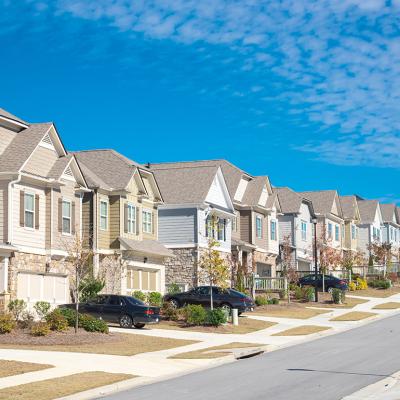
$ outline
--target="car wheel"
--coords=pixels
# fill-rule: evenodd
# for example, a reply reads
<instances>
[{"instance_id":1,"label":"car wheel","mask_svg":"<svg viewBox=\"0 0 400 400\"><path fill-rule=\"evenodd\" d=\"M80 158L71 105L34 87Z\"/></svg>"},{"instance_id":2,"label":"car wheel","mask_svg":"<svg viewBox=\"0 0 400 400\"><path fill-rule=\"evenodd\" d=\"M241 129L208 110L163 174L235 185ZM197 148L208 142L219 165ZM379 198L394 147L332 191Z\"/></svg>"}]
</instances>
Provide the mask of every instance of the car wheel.
<instances>
[{"instance_id":1,"label":"car wheel","mask_svg":"<svg viewBox=\"0 0 400 400\"><path fill-rule=\"evenodd\" d=\"M171 306L171 307L176 309L180 307L180 304L178 300L176 299L171 299L169 302Z\"/></svg>"},{"instance_id":2,"label":"car wheel","mask_svg":"<svg viewBox=\"0 0 400 400\"><path fill-rule=\"evenodd\" d=\"M232 311L232 307L231 305L227 303L223 303L220 308L227 312L229 316L230 314L231 316Z\"/></svg>"},{"instance_id":3,"label":"car wheel","mask_svg":"<svg viewBox=\"0 0 400 400\"><path fill-rule=\"evenodd\" d=\"M140 323L135 323L134 326L136 329L142 329L145 325L146 324Z\"/></svg>"},{"instance_id":4,"label":"car wheel","mask_svg":"<svg viewBox=\"0 0 400 400\"><path fill-rule=\"evenodd\" d=\"M120 327L123 328L131 328L133 323L132 318L128 315L124 314L126 315L121 316L119 320Z\"/></svg>"}]
</instances>

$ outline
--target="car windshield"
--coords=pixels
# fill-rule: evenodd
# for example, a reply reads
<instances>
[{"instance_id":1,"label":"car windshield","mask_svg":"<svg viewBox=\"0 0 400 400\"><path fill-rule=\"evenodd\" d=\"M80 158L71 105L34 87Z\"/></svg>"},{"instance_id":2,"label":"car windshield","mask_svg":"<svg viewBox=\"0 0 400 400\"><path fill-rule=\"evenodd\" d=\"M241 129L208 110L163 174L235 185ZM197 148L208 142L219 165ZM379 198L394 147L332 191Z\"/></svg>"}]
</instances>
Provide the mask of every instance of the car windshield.
<instances>
[{"instance_id":1,"label":"car windshield","mask_svg":"<svg viewBox=\"0 0 400 400\"><path fill-rule=\"evenodd\" d=\"M134 305L145 305L145 303L140 300L136 299L137 298L127 296L125 299L130 303Z\"/></svg>"}]
</instances>

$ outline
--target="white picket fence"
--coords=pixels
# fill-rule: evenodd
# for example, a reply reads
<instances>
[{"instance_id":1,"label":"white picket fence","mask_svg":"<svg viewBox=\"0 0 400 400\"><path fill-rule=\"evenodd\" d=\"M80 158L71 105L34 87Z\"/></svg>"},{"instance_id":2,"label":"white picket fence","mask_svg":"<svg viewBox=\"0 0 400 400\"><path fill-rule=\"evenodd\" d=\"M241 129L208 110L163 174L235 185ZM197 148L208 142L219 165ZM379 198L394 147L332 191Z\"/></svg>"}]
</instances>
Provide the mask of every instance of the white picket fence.
<instances>
[{"instance_id":1,"label":"white picket fence","mask_svg":"<svg viewBox=\"0 0 400 400\"><path fill-rule=\"evenodd\" d=\"M253 285L256 292L257 291L286 291L288 287L287 279L282 277L273 278L271 277L245 277L244 284L246 289L253 289Z\"/></svg>"}]
</instances>

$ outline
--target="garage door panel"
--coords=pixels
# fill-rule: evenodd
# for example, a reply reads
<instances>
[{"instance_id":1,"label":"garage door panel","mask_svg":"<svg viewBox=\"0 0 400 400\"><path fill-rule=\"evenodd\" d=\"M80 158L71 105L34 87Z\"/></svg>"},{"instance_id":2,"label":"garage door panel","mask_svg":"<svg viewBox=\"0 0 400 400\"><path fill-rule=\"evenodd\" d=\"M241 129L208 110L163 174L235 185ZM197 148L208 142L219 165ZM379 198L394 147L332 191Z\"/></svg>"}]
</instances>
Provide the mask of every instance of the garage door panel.
<instances>
[{"instance_id":1,"label":"garage door panel","mask_svg":"<svg viewBox=\"0 0 400 400\"><path fill-rule=\"evenodd\" d=\"M55 290L54 297L56 302L59 303L64 303L68 301L67 296L67 294L69 290L68 281L66 278L60 277L55 277L55 286L54 284Z\"/></svg>"}]
</instances>

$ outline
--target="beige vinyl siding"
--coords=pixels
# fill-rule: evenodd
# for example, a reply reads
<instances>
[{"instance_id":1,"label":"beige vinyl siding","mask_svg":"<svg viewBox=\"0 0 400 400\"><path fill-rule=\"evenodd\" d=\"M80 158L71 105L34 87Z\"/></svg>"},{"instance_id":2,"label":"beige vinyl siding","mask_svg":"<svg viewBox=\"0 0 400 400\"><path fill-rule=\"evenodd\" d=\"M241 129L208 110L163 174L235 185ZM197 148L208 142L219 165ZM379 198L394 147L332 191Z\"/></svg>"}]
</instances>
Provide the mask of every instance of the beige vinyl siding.
<instances>
[{"instance_id":1,"label":"beige vinyl siding","mask_svg":"<svg viewBox=\"0 0 400 400\"><path fill-rule=\"evenodd\" d=\"M345 235L344 246L348 249L355 250L353 251L357 250L357 237L356 235L356 239L352 239L351 232L351 228L352 224L350 221L346 221L345 224ZM354 225L356 228L357 229L356 225L354 223Z\"/></svg>"},{"instance_id":2,"label":"beige vinyl siding","mask_svg":"<svg viewBox=\"0 0 400 400\"><path fill-rule=\"evenodd\" d=\"M268 226L268 222L267 218L263 215L258 213L253 213L253 227L254 231L253 234L254 240L254 244L259 247L265 249L267 249ZM262 225L262 237L260 238L257 237L256 226L256 216L261 217Z\"/></svg>"},{"instance_id":3,"label":"beige vinyl siding","mask_svg":"<svg viewBox=\"0 0 400 400\"><path fill-rule=\"evenodd\" d=\"M94 230L93 229L93 193L85 193L82 200L82 236L85 246L89 246L89 242L94 242L93 234Z\"/></svg>"},{"instance_id":4,"label":"beige vinyl siding","mask_svg":"<svg viewBox=\"0 0 400 400\"><path fill-rule=\"evenodd\" d=\"M13 190L13 212L12 216L13 220L13 245L30 247L44 252L45 248L45 236L46 214L46 198L44 189L35 186L16 184ZM39 196L39 229L26 228L26 227L20 225L20 191L23 190L28 193Z\"/></svg>"},{"instance_id":5,"label":"beige vinyl siding","mask_svg":"<svg viewBox=\"0 0 400 400\"><path fill-rule=\"evenodd\" d=\"M232 223L232 239L241 239L241 236L240 231L241 233L240 225L241 227L240 220L240 211L236 210L235 209L236 218L236 222L237 226L236 230L233 230L233 220Z\"/></svg>"},{"instance_id":6,"label":"beige vinyl siding","mask_svg":"<svg viewBox=\"0 0 400 400\"><path fill-rule=\"evenodd\" d=\"M141 223L140 228L142 232L142 238L145 239L153 240L157 240L158 224L158 222L157 209L149 205L145 204L144 204L142 208L142 210L144 209L152 212L152 233L147 233L143 232L142 221L142 214L140 219Z\"/></svg>"},{"instance_id":7,"label":"beige vinyl siding","mask_svg":"<svg viewBox=\"0 0 400 400\"><path fill-rule=\"evenodd\" d=\"M8 182L6 181L0 181L0 240L1 242L5 242L9 239L7 237L8 227Z\"/></svg>"},{"instance_id":8,"label":"beige vinyl siding","mask_svg":"<svg viewBox=\"0 0 400 400\"><path fill-rule=\"evenodd\" d=\"M24 168L24 171L37 175L42 176L46 176L52 168L58 157L57 153L53 150L44 147L38 146L34 152L29 159L27 163Z\"/></svg>"},{"instance_id":9,"label":"beige vinyl siding","mask_svg":"<svg viewBox=\"0 0 400 400\"><path fill-rule=\"evenodd\" d=\"M252 215L251 211L245 210L247 211L241 211L240 216L240 236L241 240L251 243L251 228L252 230L251 215Z\"/></svg>"},{"instance_id":10,"label":"beige vinyl siding","mask_svg":"<svg viewBox=\"0 0 400 400\"><path fill-rule=\"evenodd\" d=\"M121 212L121 219L122 223L121 234L124 237L137 240L141 239L141 231L142 233L141 224L141 206L138 200L138 187L136 183L135 178L132 178L128 186L129 193L127 194L126 198L122 199ZM125 232L123 224L124 222L124 210L125 204L130 204L136 207L136 226L134 232L132 233Z\"/></svg>"},{"instance_id":11,"label":"beige vinyl siding","mask_svg":"<svg viewBox=\"0 0 400 400\"><path fill-rule=\"evenodd\" d=\"M109 196L109 203L110 204L109 211L109 216L110 238L110 248L119 248L119 243L118 238L121 233L121 215L120 210L121 200L120 196ZM122 221L123 223L123 218Z\"/></svg>"},{"instance_id":12,"label":"beige vinyl siding","mask_svg":"<svg viewBox=\"0 0 400 400\"><path fill-rule=\"evenodd\" d=\"M0 126L0 153L1 155L15 137L16 135L16 133L10 130Z\"/></svg>"},{"instance_id":13,"label":"beige vinyl siding","mask_svg":"<svg viewBox=\"0 0 400 400\"><path fill-rule=\"evenodd\" d=\"M99 194L97 197L97 221L98 231L97 229L98 235L98 247L101 249L109 249L110 247L110 212L109 201L108 196ZM105 201L108 205L108 220L107 227L105 230L100 228L100 207L101 201Z\"/></svg>"},{"instance_id":14,"label":"beige vinyl siding","mask_svg":"<svg viewBox=\"0 0 400 400\"><path fill-rule=\"evenodd\" d=\"M45 196L46 212L45 210L46 216L45 237L46 249L50 249L52 245L52 217L51 213L52 189L51 190L50 188L45 190Z\"/></svg>"}]
</instances>

